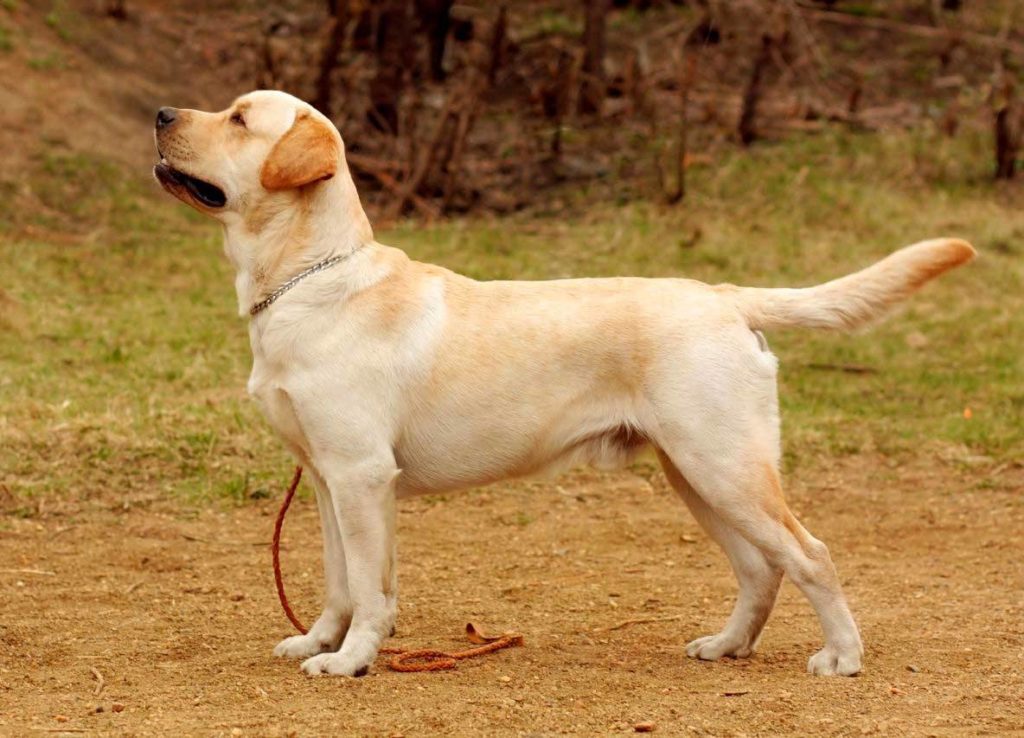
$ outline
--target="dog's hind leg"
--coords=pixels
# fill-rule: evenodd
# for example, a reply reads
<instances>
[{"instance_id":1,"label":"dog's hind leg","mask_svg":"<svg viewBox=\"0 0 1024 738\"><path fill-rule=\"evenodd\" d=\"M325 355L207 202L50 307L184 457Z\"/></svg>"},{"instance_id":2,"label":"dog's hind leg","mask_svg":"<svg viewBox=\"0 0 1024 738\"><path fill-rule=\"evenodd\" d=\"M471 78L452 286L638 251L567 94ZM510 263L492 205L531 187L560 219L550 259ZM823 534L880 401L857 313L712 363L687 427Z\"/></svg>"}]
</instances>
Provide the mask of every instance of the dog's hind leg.
<instances>
[{"instance_id":1,"label":"dog's hind leg","mask_svg":"<svg viewBox=\"0 0 1024 738\"><path fill-rule=\"evenodd\" d=\"M837 574L825 544L813 537L797 520L785 503L775 465L763 454L737 452L735 448L709 455L704 448L695 454L684 452L669 455L676 467L684 472L696 493L714 514L761 552L768 563L783 570L804 594L816 610L825 635L825 647L809 659L808 668L811 673L826 675L854 675L860 671L863 650L859 633L840 586Z\"/></svg>"},{"instance_id":2,"label":"dog's hind leg","mask_svg":"<svg viewBox=\"0 0 1024 738\"><path fill-rule=\"evenodd\" d=\"M705 660L716 660L723 657L746 657L753 653L763 628L773 608L783 575L782 569L771 564L761 551L741 536L739 532L721 519L693 489L668 457L658 449L658 455L669 482L686 503L694 517L711 537L722 547L729 559L739 583L739 593L733 610L725 626L719 634L700 637L688 644L686 651L689 656Z\"/></svg>"},{"instance_id":3,"label":"dog's hind leg","mask_svg":"<svg viewBox=\"0 0 1024 738\"><path fill-rule=\"evenodd\" d=\"M305 659L321 653L337 651L352 620L352 603L349 595L346 562L342 538L330 493L323 479L314 467L308 461L303 468L314 486L321 525L323 544L323 560L325 583L323 611L307 634L287 637L274 648L274 656Z\"/></svg>"},{"instance_id":4,"label":"dog's hind leg","mask_svg":"<svg viewBox=\"0 0 1024 738\"><path fill-rule=\"evenodd\" d=\"M661 449L711 514L704 519L717 520L716 529L733 548L729 558L741 559L741 580L760 577L769 584L768 568L784 571L815 608L825 635L825 647L810 658L807 669L813 673L851 675L861 671L862 643L826 546L802 527L785 503L778 472L779 441L774 359L760 340L753 340L745 329L734 334L727 328L717 332L713 341L689 348L689 352L658 368L651 385L649 435L653 444ZM748 556L750 546L758 550L767 566ZM723 640L714 644L714 650L730 645ZM700 652L713 640L694 646Z\"/></svg>"}]
</instances>

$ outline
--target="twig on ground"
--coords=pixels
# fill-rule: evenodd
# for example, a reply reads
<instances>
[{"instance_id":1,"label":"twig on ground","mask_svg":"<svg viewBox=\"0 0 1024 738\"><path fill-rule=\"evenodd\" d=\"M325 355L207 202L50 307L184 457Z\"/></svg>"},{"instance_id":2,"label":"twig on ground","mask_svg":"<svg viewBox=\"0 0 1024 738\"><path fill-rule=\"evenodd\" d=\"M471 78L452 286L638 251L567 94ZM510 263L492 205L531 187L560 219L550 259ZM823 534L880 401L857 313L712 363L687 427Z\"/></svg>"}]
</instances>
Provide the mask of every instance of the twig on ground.
<instances>
[{"instance_id":1,"label":"twig on ground","mask_svg":"<svg viewBox=\"0 0 1024 738\"><path fill-rule=\"evenodd\" d=\"M864 365L825 363L808 363L805 368L817 370L836 371L857 374L870 374L879 372L876 368Z\"/></svg>"},{"instance_id":2,"label":"twig on ground","mask_svg":"<svg viewBox=\"0 0 1024 738\"><path fill-rule=\"evenodd\" d=\"M105 680L101 672L97 668L90 666L89 669L98 682L93 695L98 697L105 687Z\"/></svg>"},{"instance_id":3,"label":"twig on ground","mask_svg":"<svg viewBox=\"0 0 1024 738\"><path fill-rule=\"evenodd\" d=\"M656 617L627 619L615 625L603 628L597 629L598 632L609 632L622 629L633 625L642 624L664 622L674 621L682 619L685 616L679 615Z\"/></svg>"},{"instance_id":4,"label":"twig on ground","mask_svg":"<svg viewBox=\"0 0 1024 738\"><path fill-rule=\"evenodd\" d=\"M33 575L46 576L56 576L56 572L53 571L27 568L10 568L8 569L0 569L0 573Z\"/></svg>"},{"instance_id":5,"label":"twig on ground","mask_svg":"<svg viewBox=\"0 0 1024 738\"><path fill-rule=\"evenodd\" d=\"M144 581L141 580L129 586L125 591L125 595L129 595L133 593L143 585Z\"/></svg>"},{"instance_id":6,"label":"twig on ground","mask_svg":"<svg viewBox=\"0 0 1024 738\"><path fill-rule=\"evenodd\" d=\"M183 539L193 542L197 542L215 545L240 546L270 546L270 541L258 541L254 542L242 541L210 540L186 534L182 534Z\"/></svg>"}]
</instances>

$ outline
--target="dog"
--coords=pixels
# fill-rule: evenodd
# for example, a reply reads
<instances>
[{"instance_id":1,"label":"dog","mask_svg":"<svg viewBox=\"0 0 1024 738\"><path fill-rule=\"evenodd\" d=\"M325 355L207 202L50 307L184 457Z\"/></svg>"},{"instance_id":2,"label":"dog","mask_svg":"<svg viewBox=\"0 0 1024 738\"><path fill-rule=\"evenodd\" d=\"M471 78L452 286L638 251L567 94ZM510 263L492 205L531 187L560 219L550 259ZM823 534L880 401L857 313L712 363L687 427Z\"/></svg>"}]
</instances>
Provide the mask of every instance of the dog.
<instances>
[{"instance_id":1,"label":"dog","mask_svg":"<svg viewBox=\"0 0 1024 738\"><path fill-rule=\"evenodd\" d=\"M276 656L299 658L306 674L364 675L394 627L397 609L395 498L469 487L576 466L620 467L645 447L653 447L670 482L708 534L725 550L739 583L738 599L722 631L689 642L686 654L705 661L753 653L786 574L816 609L824 634L824 647L809 658L808 671L822 675L855 675L862 667L863 645L826 546L807 531L787 508L781 485L777 363L760 331L788 327L851 329L871 322L936 276L975 257L973 246L959 239L934 239L903 248L862 271L810 288L780 289L710 286L693 280L624 278L481 282L408 258L403 252L377 243L349 172L340 135L330 120L299 99L277 91L255 91L218 113L162 107L156 118L157 180L170 194L222 223L241 316L247 317L254 362L247 388L281 438L312 479L322 526L325 589L323 611L308 633L283 639L274 650Z\"/></svg>"}]
</instances>

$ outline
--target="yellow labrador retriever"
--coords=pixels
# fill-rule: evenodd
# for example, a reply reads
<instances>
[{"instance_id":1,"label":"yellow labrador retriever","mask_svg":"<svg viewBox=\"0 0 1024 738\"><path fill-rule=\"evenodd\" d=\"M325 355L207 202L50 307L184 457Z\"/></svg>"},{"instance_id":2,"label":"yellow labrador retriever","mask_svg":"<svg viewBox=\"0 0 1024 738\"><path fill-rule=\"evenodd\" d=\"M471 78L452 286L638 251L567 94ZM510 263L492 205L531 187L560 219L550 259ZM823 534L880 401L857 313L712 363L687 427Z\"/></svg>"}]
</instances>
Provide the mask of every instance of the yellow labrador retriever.
<instances>
[{"instance_id":1,"label":"yellow labrador retriever","mask_svg":"<svg viewBox=\"0 0 1024 738\"><path fill-rule=\"evenodd\" d=\"M876 318L929 280L975 256L972 246L958 239L935 239L907 247L860 272L803 290L709 286L692 280L627 278L480 282L410 259L402 252L376 242L348 170L340 134L328 119L307 104L284 93L257 90L218 113L161 108L156 121L157 179L168 192L223 224L227 256L235 267L239 313L247 317L254 360L248 389L314 482L322 525L326 585L323 612L307 634L284 639L274 654L302 659L305 673L364 674L393 628L397 608L395 497L467 487L578 464L621 465L647 444L654 447L669 479L703 527L725 549L739 581L739 597L724 629L687 645L688 656L711 660L753 652L785 573L804 592L820 618L826 643L807 663L812 673L852 675L861 671L862 643L826 547L800 524L785 504L778 471L780 447L775 358L758 330L783 327L853 328Z\"/></svg>"}]
</instances>

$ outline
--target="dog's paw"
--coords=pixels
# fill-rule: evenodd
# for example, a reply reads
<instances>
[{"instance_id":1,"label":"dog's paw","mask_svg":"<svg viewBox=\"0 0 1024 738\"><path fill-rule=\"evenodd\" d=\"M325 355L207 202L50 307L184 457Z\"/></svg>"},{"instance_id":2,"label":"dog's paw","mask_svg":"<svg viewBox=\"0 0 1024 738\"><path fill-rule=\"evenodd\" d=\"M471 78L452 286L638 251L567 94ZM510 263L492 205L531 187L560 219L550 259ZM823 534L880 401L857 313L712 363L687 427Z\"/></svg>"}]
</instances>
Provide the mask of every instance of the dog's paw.
<instances>
[{"instance_id":1,"label":"dog's paw","mask_svg":"<svg viewBox=\"0 0 1024 738\"><path fill-rule=\"evenodd\" d=\"M714 635L701 637L689 643L686 648L686 652L689 657L704 660L713 661L725 657L745 658L753 654L753 648L746 638L740 638L724 632Z\"/></svg>"},{"instance_id":2,"label":"dog's paw","mask_svg":"<svg viewBox=\"0 0 1024 738\"><path fill-rule=\"evenodd\" d=\"M288 637L278 643L273 652L274 657L304 659L323 653L337 650L339 644L333 640L311 632L310 633Z\"/></svg>"},{"instance_id":3,"label":"dog's paw","mask_svg":"<svg viewBox=\"0 0 1024 738\"><path fill-rule=\"evenodd\" d=\"M827 676L839 675L844 676L856 676L861 670L861 652L859 648L842 649L831 646L827 646L809 658L807 669L811 674Z\"/></svg>"},{"instance_id":4,"label":"dog's paw","mask_svg":"<svg viewBox=\"0 0 1024 738\"><path fill-rule=\"evenodd\" d=\"M368 672L370 663L363 659L352 658L349 654L338 653L322 653L308 659L302 663L301 668L307 674L313 676L323 675L362 676Z\"/></svg>"}]
</instances>

